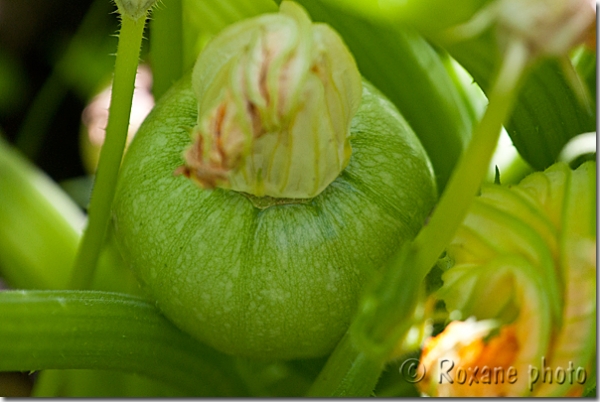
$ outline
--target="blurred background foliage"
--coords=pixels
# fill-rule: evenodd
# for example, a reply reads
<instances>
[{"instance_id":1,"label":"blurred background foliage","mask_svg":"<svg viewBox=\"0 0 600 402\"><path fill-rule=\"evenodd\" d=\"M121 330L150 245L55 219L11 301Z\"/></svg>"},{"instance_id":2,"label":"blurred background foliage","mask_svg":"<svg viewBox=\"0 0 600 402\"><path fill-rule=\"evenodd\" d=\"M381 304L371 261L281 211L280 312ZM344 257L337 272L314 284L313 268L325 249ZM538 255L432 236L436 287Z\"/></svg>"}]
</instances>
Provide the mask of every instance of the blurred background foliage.
<instances>
[{"instance_id":1,"label":"blurred background foliage","mask_svg":"<svg viewBox=\"0 0 600 402\"><path fill-rule=\"evenodd\" d=\"M0 0L0 132L36 165L58 183L85 209L92 181L89 167L82 160L81 146L82 114L87 104L111 82L119 23L114 4L107 0ZM501 59L495 37L490 30L480 37L459 43L444 43L444 38L436 37L440 30L468 20L487 0L463 0L458 8L451 2L438 0L388 1L371 2L359 0L299 0L315 20L327 22L340 32L355 56L361 73L370 80L396 104L421 138L432 160L441 191L455 163L469 139L472 128L485 107L486 99L479 87L486 91ZM555 60L538 64L525 86L514 116L507 128L524 158L517 157L509 137L504 137L505 148L513 152L511 162L501 169L502 182L516 182L531 170L541 170L553 163L565 143L576 134L595 130L596 53L580 48L571 58L594 105L580 104ZM232 22L276 9L278 0L162 0L153 12L140 58L154 73L152 92L157 99L186 71L192 67L198 53L211 37ZM171 390L149 385L145 379L108 372L97 372L92 376L80 371L66 371L59 375L64 383L81 389L45 390L47 394L79 395L90 391L91 382L100 388L110 383L113 388L108 394L171 394ZM417 395L414 387L396 382L399 364L391 364L382 376L378 391L380 396ZM34 377L22 374L0 374L0 395L27 395ZM257 394L281 394L281 368L271 368L272 389L260 389ZM237 369L248 376L248 385L259 375L267 376L253 365ZM296 362L291 365L312 365L309 377L314 377L324 361ZM417 5L412 8L402 8L402 4Z\"/></svg>"},{"instance_id":2,"label":"blurred background foliage","mask_svg":"<svg viewBox=\"0 0 600 402\"><path fill-rule=\"evenodd\" d=\"M116 50L118 22L113 5L108 2L85 0L74 2L66 0L0 0L0 124L9 140L13 141L39 166L57 181L79 176L85 173L79 155L79 134L82 111L89 99L110 81L114 60L112 54Z\"/></svg>"}]
</instances>

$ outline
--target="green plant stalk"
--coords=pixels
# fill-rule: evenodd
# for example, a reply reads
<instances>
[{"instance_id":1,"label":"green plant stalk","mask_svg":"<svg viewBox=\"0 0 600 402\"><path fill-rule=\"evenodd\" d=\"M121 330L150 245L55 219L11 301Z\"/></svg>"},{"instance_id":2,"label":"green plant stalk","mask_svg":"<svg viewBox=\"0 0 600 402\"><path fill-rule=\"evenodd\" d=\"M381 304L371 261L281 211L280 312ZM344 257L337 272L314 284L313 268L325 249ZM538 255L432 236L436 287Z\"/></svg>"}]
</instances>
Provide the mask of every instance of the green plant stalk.
<instances>
[{"instance_id":1,"label":"green plant stalk","mask_svg":"<svg viewBox=\"0 0 600 402\"><path fill-rule=\"evenodd\" d=\"M386 363L381 360L368 355L359 350L354 343L351 334L351 329L344 336L328 360L325 366L309 390L306 396L311 397L367 397L372 396L374 388Z\"/></svg>"},{"instance_id":2,"label":"green plant stalk","mask_svg":"<svg viewBox=\"0 0 600 402\"><path fill-rule=\"evenodd\" d=\"M153 82L152 89L154 97L158 100L167 90L170 86L181 78L184 72L183 63L183 20L182 15L183 11L182 0L163 0L162 5L153 11L153 17L150 23L151 27L150 46L150 53L153 76Z\"/></svg>"},{"instance_id":3,"label":"green plant stalk","mask_svg":"<svg viewBox=\"0 0 600 402\"><path fill-rule=\"evenodd\" d=\"M489 164L499 138L502 126L509 116L521 82L530 60L530 55L526 47L520 42L515 42L507 50L504 61L498 74L489 98L489 105L481 121L475 128L472 139L458 163L456 168L429 221L421 230L413 242L402 248L386 269L382 277L365 296L357 319L355 335L361 347L384 359L389 359L394 351L396 346L404 337L408 329L419 299L418 295L421 284L453 237L457 229L464 219L470 206L475 198L486 175Z\"/></svg>"},{"instance_id":4,"label":"green plant stalk","mask_svg":"<svg viewBox=\"0 0 600 402\"><path fill-rule=\"evenodd\" d=\"M125 15L122 16L122 26L118 44L108 121L106 131L106 138L100 156L95 184L90 204L88 225L84 233L75 262L71 285L75 289L89 289L92 280L100 251L103 244L110 216L111 205L114 197L116 182L126 140L139 55L146 17L146 13L138 19L134 20Z\"/></svg>"},{"instance_id":5,"label":"green plant stalk","mask_svg":"<svg viewBox=\"0 0 600 402\"><path fill-rule=\"evenodd\" d=\"M497 144L503 124L510 115L521 82L530 59L530 55L524 44L515 41L508 49L492 90L489 97L489 105L481 121L476 127L471 141L451 177L448 185L430 219L416 237L414 243L416 250L415 262L418 270L424 278L451 240L457 228L463 220L485 177L492 156Z\"/></svg>"},{"instance_id":6,"label":"green plant stalk","mask_svg":"<svg viewBox=\"0 0 600 402\"><path fill-rule=\"evenodd\" d=\"M28 371L48 369L99 369L138 373L174 386L192 396L242 396L246 394L242 381L231 367L229 358L197 342L167 321L152 304L132 296L98 291L5 291L0 293L0 315L3 321L0 330L0 371Z\"/></svg>"},{"instance_id":7,"label":"green plant stalk","mask_svg":"<svg viewBox=\"0 0 600 402\"><path fill-rule=\"evenodd\" d=\"M588 110L588 106L581 104L577 92L585 90L581 82L573 88L570 84L559 62L555 57L542 60L533 67L522 84L523 89L515 101L515 109L505 126L515 146L524 160L536 170L543 170L555 162L563 146L575 135L595 130L595 115ZM456 43L439 42L472 76L486 94L490 94L490 89L493 82L491 72L501 63L496 32L490 29L476 38Z\"/></svg>"},{"instance_id":8,"label":"green plant stalk","mask_svg":"<svg viewBox=\"0 0 600 402\"><path fill-rule=\"evenodd\" d=\"M56 397L61 396L60 390L64 387L67 377L64 370L45 370L40 372L31 391L31 397Z\"/></svg>"}]
</instances>

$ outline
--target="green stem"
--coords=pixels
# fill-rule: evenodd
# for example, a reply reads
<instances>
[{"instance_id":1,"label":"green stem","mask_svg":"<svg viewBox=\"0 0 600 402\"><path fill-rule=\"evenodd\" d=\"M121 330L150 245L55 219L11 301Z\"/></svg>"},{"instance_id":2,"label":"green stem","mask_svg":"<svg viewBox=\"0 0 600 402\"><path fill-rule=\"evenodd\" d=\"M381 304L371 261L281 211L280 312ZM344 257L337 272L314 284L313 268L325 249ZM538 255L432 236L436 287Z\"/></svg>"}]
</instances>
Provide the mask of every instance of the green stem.
<instances>
[{"instance_id":1,"label":"green stem","mask_svg":"<svg viewBox=\"0 0 600 402\"><path fill-rule=\"evenodd\" d=\"M359 350L355 345L352 338L350 329L342 339L328 360L325 366L309 390L306 396L313 397L329 397L333 396L344 397L368 397L372 395L375 386L384 367L384 361L367 355Z\"/></svg>"},{"instance_id":2,"label":"green stem","mask_svg":"<svg viewBox=\"0 0 600 402\"><path fill-rule=\"evenodd\" d=\"M94 291L0 291L0 316L2 320L0 327L0 371L29 371L49 369L98 369L137 373L172 385L192 396L244 396L246 392L229 358L198 342L176 328L161 315L153 305L135 297L120 294Z\"/></svg>"},{"instance_id":3,"label":"green stem","mask_svg":"<svg viewBox=\"0 0 600 402\"><path fill-rule=\"evenodd\" d=\"M152 87L153 95L157 101L174 82L178 81L183 76L183 35L182 0L163 0L161 7L154 10L151 22L150 53L153 76L153 83Z\"/></svg>"},{"instance_id":4,"label":"green stem","mask_svg":"<svg viewBox=\"0 0 600 402\"><path fill-rule=\"evenodd\" d=\"M355 340L362 350L375 357L385 360L390 358L399 343L405 336L412 322L419 299L419 292L424 279L451 240L459 226L462 222L486 175L488 166L497 143L503 123L508 117L521 80L529 60L529 53L522 43L514 43L508 50L490 97L490 103L480 123L475 129L472 139L451 177L447 187L429 221L421 230L413 242L404 245L400 251L388 264L380 277L365 291L357 318L353 324Z\"/></svg>"},{"instance_id":5,"label":"green stem","mask_svg":"<svg viewBox=\"0 0 600 402\"><path fill-rule=\"evenodd\" d=\"M414 246L416 250L415 267L424 277L450 242L455 232L464 219L471 204L478 192L485 176L492 156L498 141L502 126L509 116L529 59L529 52L523 44L517 42L508 48L506 56L489 97L489 105L481 121L475 129L472 139L451 177L449 183L428 223L419 233L414 241Z\"/></svg>"},{"instance_id":6,"label":"green stem","mask_svg":"<svg viewBox=\"0 0 600 402\"><path fill-rule=\"evenodd\" d=\"M132 99L140 49L146 17L146 13L138 19L134 20L125 15L122 16L122 26L118 45L108 122L106 130L106 138L100 155L95 184L90 204L88 225L82 239L75 262L71 285L75 289L88 289L92 281L99 254L103 244L110 216L110 210L114 196L116 183L127 135Z\"/></svg>"},{"instance_id":7,"label":"green stem","mask_svg":"<svg viewBox=\"0 0 600 402\"><path fill-rule=\"evenodd\" d=\"M65 395L61 395L61 390L64 389L66 381L66 372L62 370L44 370L39 373L36 379L31 393L31 397L59 397Z\"/></svg>"}]
</instances>

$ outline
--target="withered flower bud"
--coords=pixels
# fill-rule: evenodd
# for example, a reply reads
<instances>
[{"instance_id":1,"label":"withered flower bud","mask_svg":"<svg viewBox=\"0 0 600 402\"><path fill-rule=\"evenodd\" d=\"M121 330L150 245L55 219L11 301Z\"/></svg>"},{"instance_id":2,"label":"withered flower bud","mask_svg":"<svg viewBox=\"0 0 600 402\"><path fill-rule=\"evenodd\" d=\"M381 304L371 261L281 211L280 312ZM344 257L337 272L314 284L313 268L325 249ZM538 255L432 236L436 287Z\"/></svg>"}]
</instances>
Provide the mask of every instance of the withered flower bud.
<instances>
[{"instance_id":1,"label":"withered flower bud","mask_svg":"<svg viewBox=\"0 0 600 402\"><path fill-rule=\"evenodd\" d=\"M278 198L310 198L316 196L332 182L348 164L351 153L349 138L350 123L359 106L362 88L360 75L350 53L337 33L325 24L312 23L304 10L294 2L282 2L279 14L266 14L230 26L209 43L198 59L193 71L192 82L198 101L198 122L193 131L193 145L184 153L185 165L182 171L203 188L221 187L248 193L260 197L267 196Z\"/></svg>"}]
</instances>

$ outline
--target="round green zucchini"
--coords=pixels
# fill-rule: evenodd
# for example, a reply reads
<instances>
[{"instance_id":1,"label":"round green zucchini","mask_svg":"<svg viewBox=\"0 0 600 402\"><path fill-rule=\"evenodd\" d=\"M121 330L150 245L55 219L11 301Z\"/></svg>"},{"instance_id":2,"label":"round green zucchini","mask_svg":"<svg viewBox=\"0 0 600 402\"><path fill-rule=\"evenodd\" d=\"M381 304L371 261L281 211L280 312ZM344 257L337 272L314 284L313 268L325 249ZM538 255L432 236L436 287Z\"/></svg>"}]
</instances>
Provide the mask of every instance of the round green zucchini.
<instances>
[{"instance_id":1,"label":"round green zucchini","mask_svg":"<svg viewBox=\"0 0 600 402\"><path fill-rule=\"evenodd\" d=\"M329 353L347 329L355 311L361 290L369 279L404 242L416 235L436 201L436 191L432 168L424 150L409 126L391 103L370 84L364 81L361 105L351 124L352 155L346 169L322 192L312 199L288 199L260 198L231 190L203 190L187 179L173 174L182 163L182 152L190 144L190 131L197 122L197 103L188 75L165 95L142 125L123 162L113 212L114 231L123 257L166 316L184 331L228 354L261 359L288 359L317 357Z\"/></svg>"}]
</instances>

